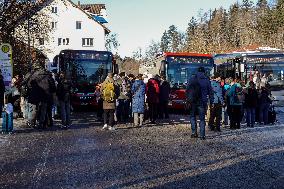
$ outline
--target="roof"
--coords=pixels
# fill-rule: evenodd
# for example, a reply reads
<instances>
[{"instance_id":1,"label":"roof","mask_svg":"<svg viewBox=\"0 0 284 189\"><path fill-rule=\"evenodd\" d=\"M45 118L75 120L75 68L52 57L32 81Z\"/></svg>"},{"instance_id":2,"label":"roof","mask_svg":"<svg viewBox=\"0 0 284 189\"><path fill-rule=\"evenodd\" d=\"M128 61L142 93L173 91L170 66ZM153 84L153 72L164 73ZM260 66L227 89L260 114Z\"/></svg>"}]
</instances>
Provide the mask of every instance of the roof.
<instances>
[{"instance_id":1,"label":"roof","mask_svg":"<svg viewBox=\"0 0 284 189\"><path fill-rule=\"evenodd\" d=\"M210 54L206 54L192 53L180 52L176 53L168 52L163 53L166 55L164 56L192 56L203 57L207 57L212 58L214 57Z\"/></svg>"},{"instance_id":2,"label":"roof","mask_svg":"<svg viewBox=\"0 0 284 189\"><path fill-rule=\"evenodd\" d=\"M106 8L105 4L79 4L78 6L82 7L81 8L81 9L86 10L90 13L93 14L100 15L101 11L101 9L106 9Z\"/></svg>"},{"instance_id":3,"label":"roof","mask_svg":"<svg viewBox=\"0 0 284 189\"><path fill-rule=\"evenodd\" d=\"M47 6L55 0L38 0L37 2L36 0L36 5L30 9L30 17L31 17L36 14L36 12L40 11L43 8ZM105 29L106 33L110 33L110 30L105 26L98 21L96 20L89 14L80 7L74 3L70 0L64 0L70 2L73 6L73 7L77 8L83 12L83 13L87 15L89 19L91 19L97 23ZM26 14L22 14L24 15L19 16L17 20L18 25L21 21L28 19Z\"/></svg>"}]
</instances>

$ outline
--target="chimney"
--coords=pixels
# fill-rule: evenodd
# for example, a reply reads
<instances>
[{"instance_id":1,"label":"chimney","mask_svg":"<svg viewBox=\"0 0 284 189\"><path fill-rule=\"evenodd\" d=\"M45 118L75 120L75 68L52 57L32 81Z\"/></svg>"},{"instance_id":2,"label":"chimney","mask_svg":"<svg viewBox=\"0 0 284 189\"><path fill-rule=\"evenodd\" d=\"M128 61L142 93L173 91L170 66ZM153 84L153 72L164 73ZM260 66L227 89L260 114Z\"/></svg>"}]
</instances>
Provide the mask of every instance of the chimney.
<instances>
[{"instance_id":1,"label":"chimney","mask_svg":"<svg viewBox=\"0 0 284 189\"><path fill-rule=\"evenodd\" d=\"M78 1L78 6L80 6L80 1Z\"/></svg>"}]
</instances>

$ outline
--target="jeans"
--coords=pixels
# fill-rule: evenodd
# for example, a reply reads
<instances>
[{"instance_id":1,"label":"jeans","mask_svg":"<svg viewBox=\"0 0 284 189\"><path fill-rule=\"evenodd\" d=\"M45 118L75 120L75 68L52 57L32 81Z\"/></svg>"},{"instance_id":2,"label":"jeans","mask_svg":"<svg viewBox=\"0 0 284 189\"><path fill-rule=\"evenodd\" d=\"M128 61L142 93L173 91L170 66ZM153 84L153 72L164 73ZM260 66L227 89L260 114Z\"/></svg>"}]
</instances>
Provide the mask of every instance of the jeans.
<instances>
[{"instance_id":1,"label":"jeans","mask_svg":"<svg viewBox=\"0 0 284 189\"><path fill-rule=\"evenodd\" d=\"M231 117L230 128L233 129L240 129L240 123L242 119L242 109L241 105L232 105L231 108Z\"/></svg>"},{"instance_id":2,"label":"jeans","mask_svg":"<svg viewBox=\"0 0 284 189\"><path fill-rule=\"evenodd\" d=\"M165 118L167 119L169 118L168 107L168 101L161 101L159 104L159 118L161 119Z\"/></svg>"},{"instance_id":3,"label":"jeans","mask_svg":"<svg viewBox=\"0 0 284 189\"><path fill-rule=\"evenodd\" d=\"M38 108L39 112L39 123L38 128L44 128L46 122L47 114L48 105L47 102L40 102L39 105L39 110Z\"/></svg>"},{"instance_id":4,"label":"jeans","mask_svg":"<svg viewBox=\"0 0 284 189\"><path fill-rule=\"evenodd\" d=\"M229 116L227 110L227 106L226 106L222 108L222 122L226 125L230 124L229 123Z\"/></svg>"},{"instance_id":5,"label":"jeans","mask_svg":"<svg viewBox=\"0 0 284 189\"><path fill-rule=\"evenodd\" d=\"M68 101L59 101L60 106L61 110L61 117L62 123L65 127L66 126L71 124L70 117L70 102Z\"/></svg>"},{"instance_id":6,"label":"jeans","mask_svg":"<svg viewBox=\"0 0 284 189\"><path fill-rule=\"evenodd\" d=\"M220 127L222 114L222 105L220 104L213 104L210 108L210 112L209 125L211 130L215 130L213 129L216 128L216 130L220 131Z\"/></svg>"},{"instance_id":7,"label":"jeans","mask_svg":"<svg viewBox=\"0 0 284 189\"><path fill-rule=\"evenodd\" d=\"M193 104L191 105L190 116L190 121L191 125L192 133L193 134L197 135L197 122L196 120L197 112L199 113L200 125L199 123L200 129L200 135L201 137L205 137L205 120L206 106Z\"/></svg>"},{"instance_id":8,"label":"jeans","mask_svg":"<svg viewBox=\"0 0 284 189\"><path fill-rule=\"evenodd\" d=\"M143 125L144 114L140 113L134 113L134 125L137 126L138 126L138 123L140 127L141 126Z\"/></svg>"},{"instance_id":9,"label":"jeans","mask_svg":"<svg viewBox=\"0 0 284 189\"><path fill-rule=\"evenodd\" d=\"M255 121L255 108L251 108L247 107L246 110L246 118L247 126L250 127L254 127Z\"/></svg>"},{"instance_id":10,"label":"jeans","mask_svg":"<svg viewBox=\"0 0 284 189\"><path fill-rule=\"evenodd\" d=\"M259 108L259 123L269 124L268 123L268 113L270 104L268 103L264 103L266 104L261 104Z\"/></svg>"},{"instance_id":11,"label":"jeans","mask_svg":"<svg viewBox=\"0 0 284 189\"><path fill-rule=\"evenodd\" d=\"M158 103L148 103L149 109L149 117L151 122L155 122L157 118L158 112Z\"/></svg>"},{"instance_id":12,"label":"jeans","mask_svg":"<svg viewBox=\"0 0 284 189\"><path fill-rule=\"evenodd\" d=\"M126 122L129 117L130 101L127 99L118 99L117 115L118 122L119 121L121 121Z\"/></svg>"},{"instance_id":13,"label":"jeans","mask_svg":"<svg viewBox=\"0 0 284 189\"><path fill-rule=\"evenodd\" d=\"M114 116L115 110L113 109L105 109L104 112L104 124L108 124L106 125L113 127L114 123Z\"/></svg>"},{"instance_id":14,"label":"jeans","mask_svg":"<svg viewBox=\"0 0 284 189\"><path fill-rule=\"evenodd\" d=\"M37 124L36 123L37 111L37 106L33 104L29 103L27 103L26 108L26 114L28 122L29 122L33 125Z\"/></svg>"}]
</instances>

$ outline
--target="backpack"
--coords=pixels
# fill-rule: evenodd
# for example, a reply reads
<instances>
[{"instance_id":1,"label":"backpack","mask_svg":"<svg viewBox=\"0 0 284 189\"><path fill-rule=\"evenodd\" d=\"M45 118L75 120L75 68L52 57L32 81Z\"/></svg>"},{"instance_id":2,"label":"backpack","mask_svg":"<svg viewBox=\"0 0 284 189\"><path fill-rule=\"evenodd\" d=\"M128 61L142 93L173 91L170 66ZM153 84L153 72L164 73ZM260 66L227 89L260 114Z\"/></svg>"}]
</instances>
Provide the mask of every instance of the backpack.
<instances>
[{"instance_id":1,"label":"backpack","mask_svg":"<svg viewBox=\"0 0 284 189\"><path fill-rule=\"evenodd\" d=\"M234 99L234 103L236 104L240 104L244 103L245 97L243 93L243 89L240 87L236 86L235 88Z\"/></svg>"},{"instance_id":2,"label":"backpack","mask_svg":"<svg viewBox=\"0 0 284 189\"><path fill-rule=\"evenodd\" d=\"M187 93L186 91L187 97L187 101L190 103L198 103L200 102L201 94L201 88L199 83L196 77L195 81L191 82L187 87Z\"/></svg>"},{"instance_id":3,"label":"backpack","mask_svg":"<svg viewBox=\"0 0 284 189\"><path fill-rule=\"evenodd\" d=\"M106 84L105 82L104 88L102 92L102 97L104 101L109 102L113 102L114 100L115 95L115 91L113 90L115 90L114 85L112 82L107 82Z\"/></svg>"}]
</instances>

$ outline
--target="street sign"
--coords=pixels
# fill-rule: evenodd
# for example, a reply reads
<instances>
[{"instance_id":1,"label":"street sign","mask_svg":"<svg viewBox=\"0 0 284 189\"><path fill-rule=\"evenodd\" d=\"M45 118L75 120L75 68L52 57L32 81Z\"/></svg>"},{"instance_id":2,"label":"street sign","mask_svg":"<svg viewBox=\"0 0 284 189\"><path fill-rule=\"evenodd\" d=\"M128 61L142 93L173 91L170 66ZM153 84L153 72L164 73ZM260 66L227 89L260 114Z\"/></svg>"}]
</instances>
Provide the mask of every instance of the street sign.
<instances>
[{"instance_id":1,"label":"street sign","mask_svg":"<svg viewBox=\"0 0 284 189\"><path fill-rule=\"evenodd\" d=\"M12 59L12 48L10 44L6 43L2 43L1 45L0 43L0 73L2 74L4 81L5 86L8 87L10 86L12 79L13 68Z\"/></svg>"}]
</instances>

